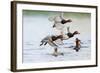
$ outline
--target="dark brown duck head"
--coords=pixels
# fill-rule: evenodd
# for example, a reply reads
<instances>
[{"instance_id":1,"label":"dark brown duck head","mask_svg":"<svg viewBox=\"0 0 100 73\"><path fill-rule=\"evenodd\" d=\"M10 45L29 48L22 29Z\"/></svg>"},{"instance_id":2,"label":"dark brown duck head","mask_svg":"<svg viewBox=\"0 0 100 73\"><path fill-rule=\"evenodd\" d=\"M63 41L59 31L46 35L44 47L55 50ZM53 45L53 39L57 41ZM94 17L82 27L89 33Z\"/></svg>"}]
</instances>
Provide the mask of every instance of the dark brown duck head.
<instances>
[{"instance_id":1,"label":"dark brown duck head","mask_svg":"<svg viewBox=\"0 0 100 73\"><path fill-rule=\"evenodd\" d=\"M80 34L78 31L75 31L73 34L73 35Z\"/></svg>"},{"instance_id":2,"label":"dark brown duck head","mask_svg":"<svg viewBox=\"0 0 100 73\"><path fill-rule=\"evenodd\" d=\"M71 19L68 19L68 20L62 19L61 23L64 24L69 22L73 22L72 21Z\"/></svg>"},{"instance_id":3,"label":"dark brown duck head","mask_svg":"<svg viewBox=\"0 0 100 73\"><path fill-rule=\"evenodd\" d=\"M66 34L69 38L74 37L74 35L79 34L81 34L77 31L76 31L73 33L70 32Z\"/></svg>"}]
</instances>

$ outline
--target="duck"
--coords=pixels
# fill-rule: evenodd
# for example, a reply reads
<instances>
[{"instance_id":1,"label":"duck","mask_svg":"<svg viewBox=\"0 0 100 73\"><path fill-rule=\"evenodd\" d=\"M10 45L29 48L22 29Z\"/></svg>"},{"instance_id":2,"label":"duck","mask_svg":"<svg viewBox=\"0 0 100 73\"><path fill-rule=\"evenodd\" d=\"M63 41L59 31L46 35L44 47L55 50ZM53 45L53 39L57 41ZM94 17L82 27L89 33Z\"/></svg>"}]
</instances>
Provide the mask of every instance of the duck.
<instances>
[{"instance_id":1,"label":"duck","mask_svg":"<svg viewBox=\"0 0 100 73\"><path fill-rule=\"evenodd\" d=\"M72 20L70 19L60 19L62 20L58 22L54 22L53 28L55 28L61 24L62 25L66 24L67 23L72 22ZM58 28L57 27L57 29L58 29Z\"/></svg>"},{"instance_id":2,"label":"duck","mask_svg":"<svg viewBox=\"0 0 100 73\"><path fill-rule=\"evenodd\" d=\"M47 36L43 39L42 40L40 46L45 45L48 43L50 46L54 48L54 50L53 55L56 56L57 56L58 50L58 46L54 41L58 39L58 38L62 38L58 36Z\"/></svg>"},{"instance_id":3,"label":"duck","mask_svg":"<svg viewBox=\"0 0 100 73\"><path fill-rule=\"evenodd\" d=\"M48 44L54 48L54 55L57 56L58 55L58 51L59 45L56 44L56 40L60 39L61 43L63 40L67 40L73 37L75 36L73 35L80 34L78 31L74 31L72 34L69 30L69 26L67 29L68 33L63 35L58 35L46 36L46 37L42 39L40 46L45 45L48 43Z\"/></svg>"},{"instance_id":4,"label":"duck","mask_svg":"<svg viewBox=\"0 0 100 73\"><path fill-rule=\"evenodd\" d=\"M60 15L56 16L53 18L54 24L52 27L57 29L58 30L63 30L65 24L68 23L72 22L72 20L70 19L65 19L64 17L64 13L62 12L61 11Z\"/></svg>"},{"instance_id":5,"label":"duck","mask_svg":"<svg viewBox=\"0 0 100 73\"><path fill-rule=\"evenodd\" d=\"M74 51L75 49L77 53L80 49L81 45L81 40L77 38L76 37L75 46Z\"/></svg>"},{"instance_id":6,"label":"duck","mask_svg":"<svg viewBox=\"0 0 100 73\"><path fill-rule=\"evenodd\" d=\"M77 31L72 32L74 33L70 32L69 28L71 27L67 27L67 33L63 35L63 41L65 38L65 40L73 37L78 34L81 34Z\"/></svg>"}]
</instances>

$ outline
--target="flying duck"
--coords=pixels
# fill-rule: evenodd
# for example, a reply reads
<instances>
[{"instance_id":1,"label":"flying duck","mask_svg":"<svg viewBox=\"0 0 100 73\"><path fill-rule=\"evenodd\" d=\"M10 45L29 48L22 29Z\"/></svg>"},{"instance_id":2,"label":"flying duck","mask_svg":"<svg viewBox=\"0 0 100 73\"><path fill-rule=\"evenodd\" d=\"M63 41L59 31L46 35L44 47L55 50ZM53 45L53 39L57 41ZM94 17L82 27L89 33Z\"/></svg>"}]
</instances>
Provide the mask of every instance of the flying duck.
<instances>
[{"instance_id":1,"label":"flying duck","mask_svg":"<svg viewBox=\"0 0 100 73\"><path fill-rule=\"evenodd\" d=\"M60 13L60 15L53 18L54 23L53 28L55 28L59 30L63 30L65 24L73 21L70 19L65 19L64 17L64 13L62 13L64 12Z\"/></svg>"},{"instance_id":2,"label":"flying duck","mask_svg":"<svg viewBox=\"0 0 100 73\"><path fill-rule=\"evenodd\" d=\"M56 57L58 53L58 49L60 47L56 44L56 40L60 39L62 43L63 40L68 40L70 38L74 37L74 35L79 34L81 34L77 31L76 31L72 33L69 31L69 27L67 28L68 32L68 33L64 35L57 35L47 36L43 39L42 40L40 46L45 45L48 43L50 46L54 47L54 54Z\"/></svg>"},{"instance_id":3,"label":"flying duck","mask_svg":"<svg viewBox=\"0 0 100 73\"><path fill-rule=\"evenodd\" d=\"M65 36L63 37L64 39L68 39L74 37L74 35L79 34L81 34L77 31L72 32L74 33L70 32L69 28L71 27L67 27L67 31L68 33L62 36ZM65 37L66 38L64 38L64 37Z\"/></svg>"}]
</instances>

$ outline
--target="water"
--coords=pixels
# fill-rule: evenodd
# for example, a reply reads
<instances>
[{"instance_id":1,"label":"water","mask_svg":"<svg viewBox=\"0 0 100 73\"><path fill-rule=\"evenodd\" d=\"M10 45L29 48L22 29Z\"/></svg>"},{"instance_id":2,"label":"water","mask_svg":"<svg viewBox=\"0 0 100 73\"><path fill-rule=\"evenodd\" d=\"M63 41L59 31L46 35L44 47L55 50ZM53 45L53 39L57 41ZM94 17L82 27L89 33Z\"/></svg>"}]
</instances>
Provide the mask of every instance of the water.
<instances>
[{"instance_id":1,"label":"water","mask_svg":"<svg viewBox=\"0 0 100 73\"><path fill-rule=\"evenodd\" d=\"M63 41L64 45L62 45L59 49L58 47L58 52L61 53L65 54L63 55L59 55L56 57L52 55L54 51L54 48L47 44L46 46L39 46L40 44L40 42L45 36L55 34L55 33L52 27L53 26L53 22L51 22L47 19L52 15L57 15L58 11L57 13L50 12L52 13L48 12L50 13L44 12L40 13L38 12L32 13L28 12L30 13L24 13L23 18L23 63L39 63L46 62L63 61L80 60L87 60L91 59L91 45L90 28L89 26L88 30L83 27L83 25L86 26L86 25L90 26L90 21L89 14L84 15L86 16L81 16L82 20L78 21L76 21L80 19L80 16L77 14L75 14L75 17L73 14L69 16L68 17L73 19L73 23L70 25L68 26L70 26L72 31L74 31L78 28L81 34L79 36L75 36L75 37L68 40ZM75 50L72 49L75 47L75 38L77 37L82 41L80 50L78 51L80 52L76 52ZM78 27L77 28L76 26L80 26ZM79 29L79 28L80 28L82 28L83 29ZM86 21L88 23L85 23ZM84 23L82 23L83 21ZM67 13L66 14L67 16ZM76 17L78 18L75 18ZM75 22L75 25L74 24ZM85 36L86 35L88 36Z\"/></svg>"},{"instance_id":2,"label":"water","mask_svg":"<svg viewBox=\"0 0 100 73\"><path fill-rule=\"evenodd\" d=\"M37 47L34 43L30 42L32 41L24 43L23 58L23 62L26 63L35 63L36 61L36 63L40 62L38 63L43 62L48 62L59 61L63 61L78 60L87 60L91 59L91 44L89 40L86 41L81 44L81 48L80 48L79 52L77 52L73 49L75 46L74 41L68 42L69 41L64 41L64 45L61 46L63 47L58 48L58 52L61 53L65 54L63 55L59 55L56 57L52 55L54 51L54 48L47 44L46 46L41 46L40 48L39 44Z\"/></svg>"}]
</instances>

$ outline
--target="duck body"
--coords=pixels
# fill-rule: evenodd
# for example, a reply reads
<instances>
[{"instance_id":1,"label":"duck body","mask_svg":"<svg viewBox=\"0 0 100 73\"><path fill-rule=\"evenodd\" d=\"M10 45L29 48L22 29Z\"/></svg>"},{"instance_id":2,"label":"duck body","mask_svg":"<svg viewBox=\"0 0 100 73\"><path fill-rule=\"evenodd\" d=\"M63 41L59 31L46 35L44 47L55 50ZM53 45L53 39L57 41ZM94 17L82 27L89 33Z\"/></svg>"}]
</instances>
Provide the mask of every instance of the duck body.
<instances>
[{"instance_id":1,"label":"duck body","mask_svg":"<svg viewBox=\"0 0 100 73\"><path fill-rule=\"evenodd\" d=\"M70 19L65 19L63 13L60 13L60 15L54 17L53 19L54 23L53 28L56 28L58 30L63 30L63 28L64 28L66 23L72 22L72 20Z\"/></svg>"},{"instance_id":2,"label":"duck body","mask_svg":"<svg viewBox=\"0 0 100 73\"><path fill-rule=\"evenodd\" d=\"M80 49L81 45L80 46L81 42L77 37L75 43L76 44L74 50L76 50L77 53Z\"/></svg>"}]
</instances>

